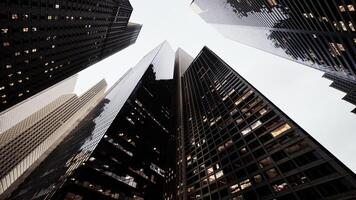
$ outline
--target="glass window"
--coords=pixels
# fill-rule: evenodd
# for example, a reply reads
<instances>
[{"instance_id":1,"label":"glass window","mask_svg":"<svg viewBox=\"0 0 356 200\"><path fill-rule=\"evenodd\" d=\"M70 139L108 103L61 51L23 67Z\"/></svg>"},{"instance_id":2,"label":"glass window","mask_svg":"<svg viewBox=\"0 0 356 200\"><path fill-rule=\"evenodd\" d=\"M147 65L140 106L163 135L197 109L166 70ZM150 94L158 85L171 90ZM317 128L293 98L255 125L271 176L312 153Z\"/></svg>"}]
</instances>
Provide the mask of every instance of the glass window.
<instances>
[{"instance_id":1,"label":"glass window","mask_svg":"<svg viewBox=\"0 0 356 200\"><path fill-rule=\"evenodd\" d=\"M291 128L292 127L288 124L287 123L283 124L282 126L280 126L272 131L271 133L273 137L276 137L282 134Z\"/></svg>"}]
</instances>

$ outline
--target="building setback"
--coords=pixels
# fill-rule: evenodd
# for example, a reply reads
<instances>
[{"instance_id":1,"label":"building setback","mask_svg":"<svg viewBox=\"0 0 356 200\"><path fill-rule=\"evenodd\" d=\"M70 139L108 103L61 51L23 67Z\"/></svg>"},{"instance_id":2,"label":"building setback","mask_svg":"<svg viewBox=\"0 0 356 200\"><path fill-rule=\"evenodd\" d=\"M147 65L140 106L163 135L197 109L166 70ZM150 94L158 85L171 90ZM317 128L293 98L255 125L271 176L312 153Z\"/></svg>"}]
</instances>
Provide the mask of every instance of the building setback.
<instances>
[{"instance_id":1,"label":"building setback","mask_svg":"<svg viewBox=\"0 0 356 200\"><path fill-rule=\"evenodd\" d=\"M354 105L356 105L356 86L354 83L342 78L326 73L322 76L332 81L333 81L330 85L330 87L332 87L346 93L346 95L342 99ZM356 108L351 111L351 112L355 114L356 114Z\"/></svg>"},{"instance_id":2,"label":"building setback","mask_svg":"<svg viewBox=\"0 0 356 200\"><path fill-rule=\"evenodd\" d=\"M61 1L4 1L0 2L0 98L0 111L4 110L78 72L135 42L141 29L141 25L127 23L133 9L128 0L116 0L92 1L87 0L79 2Z\"/></svg>"},{"instance_id":3,"label":"building setback","mask_svg":"<svg viewBox=\"0 0 356 200\"><path fill-rule=\"evenodd\" d=\"M355 1L351 0L330 1L318 0L313 1L303 0L292 1L272 0L238 0L240 1L226 0L221 1L213 0L194 0L191 7L208 23L212 24L218 31L222 33L225 37L256 48L300 63L328 73L334 76L348 80L356 86L356 6Z\"/></svg>"},{"instance_id":4,"label":"building setback","mask_svg":"<svg viewBox=\"0 0 356 200\"><path fill-rule=\"evenodd\" d=\"M354 173L345 166L337 159L251 85L210 50L205 46L182 76L184 124L184 143L178 148L184 148L186 182L177 183L184 188L178 199L232 199L236 200L273 199L283 200L302 199L356 199L356 182Z\"/></svg>"},{"instance_id":5,"label":"building setback","mask_svg":"<svg viewBox=\"0 0 356 200\"><path fill-rule=\"evenodd\" d=\"M5 197L15 189L26 177L30 173L45 159L48 155L68 134L90 111L102 98L106 88L106 82L102 80L92 88L79 97L73 94L63 95L46 106L20 122L0 135L0 153L1 161L0 166L1 170L0 177L0 192L1 198Z\"/></svg>"}]
</instances>

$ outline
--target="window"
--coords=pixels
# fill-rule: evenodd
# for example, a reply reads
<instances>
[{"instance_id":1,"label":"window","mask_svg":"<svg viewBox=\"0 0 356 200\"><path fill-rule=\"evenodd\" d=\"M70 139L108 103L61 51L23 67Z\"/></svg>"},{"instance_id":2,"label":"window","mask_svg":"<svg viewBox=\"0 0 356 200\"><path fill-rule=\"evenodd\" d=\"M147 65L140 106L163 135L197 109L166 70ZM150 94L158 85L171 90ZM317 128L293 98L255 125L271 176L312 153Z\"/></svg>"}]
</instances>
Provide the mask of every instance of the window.
<instances>
[{"instance_id":1,"label":"window","mask_svg":"<svg viewBox=\"0 0 356 200\"><path fill-rule=\"evenodd\" d=\"M351 31L355 32L355 29L353 24L350 20L348 25Z\"/></svg>"},{"instance_id":2,"label":"window","mask_svg":"<svg viewBox=\"0 0 356 200\"><path fill-rule=\"evenodd\" d=\"M37 31L37 28L36 27L32 27L32 31L35 32Z\"/></svg>"},{"instance_id":3,"label":"window","mask_svg":"<svg viewBox=\"0 0 356 200\"><path fill-rule=\"evenodd\" d=\"M11 18L14 20L18 19L18 15L17 14L13 14L12 13Z\"/></svg>"},{"instance_id":4,"label":"window","mask_svg":"<svg viewBox=\"0 0 356 200\"><path fill-rule=\"evenodd\" d=\"M9 32L7 31L10 29L6 28L1 28L1 33L5 34Z\"/></svg>"},{"instance_id":5,"label":"window","mask_svg":"<svg viewBox=\"0 0 356 200\"><path fill-rule=\"evenodd\" d=\"M238 185L239 184L235 184L231 186L230 185L230 189L232 194L236 193L240 191L240 189Z\"/></svg>"},{"instance_id":6,"label":"window","mask_svg":"<svg viewBox=\"0 0 356 200\"><path fill-rule=\"evenodd\" d=\"M273 7L273 6L277 6L278 4L277 5L277 0L268 0L266 1L270 4L269 5Z\"/></svg>"},{"instance_id":7,"label":"window","mask_svg":"<svg viewBox=\"0 0 356 200\"><path fill-rule=\"evenodd\" d=\"M241 135L245 135L249 133L252 129L248 127L249 128L244 129L241 133L243 134Z\"/></svg>"},{"instance_id":8,"label":"window","mask_svg":"<svg viewBox=\"0 0 356 200\"><path fill-rule=\"evenodd\" d=\"M282 125L272 131L271 133L273 137L276 137L280 135L285 132L291 128L289 124L286 123Z\"/></svg>"},{"instance_id":9,"label":"window","mask_svg":"<svg viewBox=\"0 0 356 200\"><path fill-rule=\"evenodd\" d=\"M266 170L266 174L268 175L268 177L272 179L273 178L279 175L279 174L275 168L273 168L267 171Z\"/></svg>"},{"instance_id":10,"label":"window","mask_svg":"<svg viewBox=\"0 0 356 200\"><path fill-rule=\"evenodd\" d=\"M60 8L59 4L55 4L55 8L58 9Z\"/></svg>"},{"instance_id":11,"label":"window","mask_svg":"<svg viewBox=\"0 0 356 200\"><path fill-rule=\"evenodd\" d=\"M216 179L217 179L223 176L224 174L222 170L218 172L214 175L216 175Z\"/></svg>"},{"instance_id":12,"label":"window","mask_svg":"<svg viewBox=\"0 0 356 200\"><path fill-rule=\"evenodd\" d=\"M6 69L8 69L12 68L12 65L8 64L6 65Z\"/></svg>"},{"instance_id":13,"label":"window","mask_svg":"<svg viewBox=\"0 0 356 200\"><path fill-rule=\"evenodd\" d=\"M252 186L252 182L251 184L250 179L247 179L242 181L241 180L240 185L242 190L244 190L244 189L249 187Z\"/></svg>"},{"instance_id":14,"label":"window","mask_svg":"<svg viewBox=\"0 0 356 200\"><path fill-rule=\"evenodd\" d=\"M339 23L343 31L347 31L347 29L344 22L343 21L339 21Z\"/></svg>"},{"instance_id":15,"label":"window","mask_svg":"<svg viewBox=\"0 0 356 200\"><path fill-rule=\"evenodd\" d=\"M342 4L341 6L340 4L339 9L341 12L345 12L346 10L344 6Z\"/></svg>"},{"instance_id":16,"label":"window","mask_svg":"<svg viewBox=\"0 0 356 200\"><path fill-rule=\"evenodd\" d=\"M6 47L10 46L10 43L8 42L3 42L3 46Z\"/></svg>"},{"instance_id":17,"label":"window","mask_svg":"<svg viewBox=\"0 0 356 200\"><path fill-rule=\"evenodd\" d=\"M250 128L255 129L261 125L263 123L259 120L257 121L250 126L252 127Z\"/></svg>"},{"instance_id":18,"label":"window","mask_svg":"<svg viewBox=\"0 0 356 200\"><path fill-rule=\"evenodd\" d=\"M352 12L356 10L355 9L353 5L351 4L349 5L347 5L348 10Z\"/></svg>"},{"instance_id":19,"label":"window","mask_svg":"<svg viewBox=\"0 0 356 200\"><path fill-rule=\"evenodd\" d=\"M259 165L262 169L263 168L272 164L272 159L269 157L268 157L260 161L259 160Z\"/></svg>"},{"instance_id":20,"label":"window","mask_svg":"<svg viewBox=\"0 0 356 200\"><path fill-rule=\"evenodd\" d=\"M254 91L250 90L246 93L235 102L235 106L236 105L240 104L243 100L249 97L253 92Z\"/></svg>"},{"instance_id":21,"label":"window","mask_svg":"<svg viewBox=\"0 0 356 200\"><path fill-rule=\"evenodd\" d=\"M275 192L280 192L286 189L287 189L288 184L285 182L281 183L274 184L273 186L272 186Z\"/></svg>"},{"instance_id":22,"label":"window","mask_svg":"<svg viewBox=\"0 0 356 200\"><path fill-rule=\"evenodd\" d=\"M28 27L24 27L23 30L23 32L28 32L29 30L29 28Z\"/></svg>"}]
</instances>

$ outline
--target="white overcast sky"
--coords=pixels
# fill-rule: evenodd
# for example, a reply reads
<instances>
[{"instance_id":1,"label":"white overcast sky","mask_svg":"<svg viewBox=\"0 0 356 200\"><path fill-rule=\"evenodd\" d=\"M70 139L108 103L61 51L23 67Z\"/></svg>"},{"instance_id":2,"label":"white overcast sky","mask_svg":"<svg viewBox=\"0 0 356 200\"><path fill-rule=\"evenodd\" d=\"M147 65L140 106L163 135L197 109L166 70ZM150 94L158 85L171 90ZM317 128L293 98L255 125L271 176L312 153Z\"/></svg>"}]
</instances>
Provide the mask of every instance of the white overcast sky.
<instances>
[{"instance_id":1,"label":"white overcast sky","mask_svg":"<svg viewBox=\"0 0 356 200\"><path fill-rule=\"evenodd\" d=\"M126 70L133 66L146 54L164 40L168 41L174 49L181 47L191 55L195 57L205 44L210 48L282 110L350 168L356 172L356 162L353 155L356 155L356 115L349 112L355 107L342 100L344 93L329 87L330 81L321 77L323 73L313 69L255 49L224 38L211 26L203 21L190 7L191 0L130 0L134 10L130 22L144 24L136 44L96 64L80 73L76 91L80 93L87 89L104 77L111 86Z\"/></svg>"}]
</instances>

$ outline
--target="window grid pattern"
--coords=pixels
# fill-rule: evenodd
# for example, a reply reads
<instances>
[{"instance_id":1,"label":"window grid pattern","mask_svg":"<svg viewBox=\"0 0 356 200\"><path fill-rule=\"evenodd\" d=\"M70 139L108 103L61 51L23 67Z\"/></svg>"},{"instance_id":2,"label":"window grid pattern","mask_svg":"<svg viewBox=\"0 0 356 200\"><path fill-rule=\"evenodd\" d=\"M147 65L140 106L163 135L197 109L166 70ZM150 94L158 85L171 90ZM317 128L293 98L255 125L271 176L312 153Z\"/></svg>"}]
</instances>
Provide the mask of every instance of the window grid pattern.
<instances>
[{"instance_id":1,"label":"window grid pattern","mask_svg":"<svg viewBox=\"0 0 356 200\"><path fill-rule=\"evenodd\" d=\"M183 89L185 106L184 113L186 119L185 124L185 138L184 145L187 165L186 170L187 183L186 192L189 199L233 199L237 200L248 199L334 199L351 199L356 197L355 182L353 173L327 151L310 136L232 69L212 52L205 47L185 73L183 77Z\"/></svg>"},{"instance_id":2,"label":"window grid pattern","mask_svg":"<svg viewBox=\"0 0 356 200\"><path fill-rule=\"evenodd\" d=\"M128 21L133 8L127 0L117 1L108 0L102 1L76 0L65 1L53 0L39 1L41 0L21 1L0 0L0 8L0 92L0 112L68 77L135 42L141 27L140 25L132 25L127 29Z\"/></svg>"}]
</instances>

